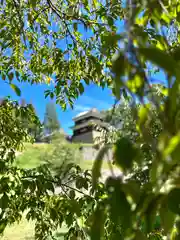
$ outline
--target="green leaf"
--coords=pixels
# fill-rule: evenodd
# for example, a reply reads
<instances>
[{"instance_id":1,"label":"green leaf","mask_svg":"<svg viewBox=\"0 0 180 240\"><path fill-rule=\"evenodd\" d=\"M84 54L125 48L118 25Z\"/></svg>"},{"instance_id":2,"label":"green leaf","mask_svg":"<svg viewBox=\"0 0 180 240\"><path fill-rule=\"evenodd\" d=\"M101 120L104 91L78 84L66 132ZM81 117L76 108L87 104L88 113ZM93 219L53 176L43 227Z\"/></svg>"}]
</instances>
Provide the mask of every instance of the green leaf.
<instances>
[{"instance_id":1,"label":"green leaf","mask_svg":"<svg viewBox=\"0 0 180 240\"><path fill-rule=\"evenodd\" d=\"M179 47L177 48L173 51L172 55L175 61L179 61L180 59L180 48Z\"/></svg>"},{"instance_id":2,"label":"green leaf","mask_svg":"<svg viewBox=\"0 0 180 240\"><path fill-rule=\"evenodd\" d=\"M104 209L99 207L100 206L98 206L93 216L93 221L91 229L91 235L90 233L91 239L92 240L100 240L102 238L104 227Z\"/></svg>"},{"instance_id":3,"label":"green leaf","mask_svg":"<svg viewBox=\"0 0 180 240\"><path fill-rule=\"evenodd\" d=\"M122 191L122 187L121 180L118 178L109 177L106 182L106 186L108 191L109 201L110 210L111 214L111 221L118 225L120 224L125 232L127 230L130 228L131 224L131 207L128 201L127 202L126 194Z\"/></svg>"},{"instance_id":4,"label":"green leaf","mask_svg":"<svg viewBox=\"0 0 180 240\"><path fill-rule=\"evenodd\" d=\"M1 235L4 231L8 223L8 220L6 219L4 219L0 221L0 233Z\"/></svg>"},{"instance_id":5,"label":"green leaf","mask_svg":"<svg viewBox=\"0 0 180 240\"><path fill-rule=\"evenodd\" d=\"M2 80L6 80L6 75L2 73Z\"/></svg>"},{"instance_id":6,"label":"green leaf","mask_svg":"<svg viewBox=\"0 0 180 240\"><path fill-rule=\"evenodd\" d=\"M180 188L174 188L173 191L172 189L168 195L168 206L169 208L173 213L178 214L180 215Z\"/></svg>"},{"instance_id":7,"label":"green leaf","mask_svg":"<svg viewBox=\"0 0 180 240\"><path fill-rule=\"evenodd\" d=\"M4 193L2 197L0 199L0 208L3 209L7 208L9 201L9 199L6 193Z\"/></svg>"},{"instance_id":8,"label":"green leaf","mask_svg":"<svg viewBox=\"0 0 180 240\"><path fill-rule=\"evenodd\" d=\"M82 83L81 84L80 82L79 87L80 94L83 94L84 92L84 87Z\"/></svg>"},{"instance_id":9,"label":"green leaf","mask_svg":"<svg viewBox=\"0 0 180 240\"><path fill-rule=\"evenodd\" d=\"M45 183L45 189L50 191L54 193L54 186L52 182L48 181Z\"/></svg>"},{"instance_id":10,"label":"green leaf","mask_svg":"<svg viewBox=\"0 0 180 240\"><path fill-rule=\"evenodd\" d=\"M177 74L176 73L176 63L172 57L164 51L161 50L157 48L151 47L147 47L149 48L139 48L139 51L142 56L148 61L150 61L158 66L162 68L169 73L173 75Z\"/></svg>"},{"instance_id":11,"label":"green leaf","mask_svg":"<svg viewBox=\"0 0 180 240\"><path fill-rule=\"evenodd\" d=\"M93 192L96 188L98 183L98 180L101 174L101 170L103 161L103 159L109 148L109 147L110 146L106 145L104 146L100 149L96 158L93 165L92 170L92 190Z\"/></svg>"},{"instance_id":12,"label":"green leaf","mask_svg":"<svg viewBox=\"0 0 180 240\"><path fill-rule=\"evenodd\" d=\"M153 197L153 198L149 203L146 210L144 215L145 217L146 233L150 233L153 229L154 225L156 221L157 212L160 201L162 197L162 195L160 194L158 195ZM151 199L151 195L149 198ZM147 197L148 199L148 196Z\"/></svg>"},{"instance_id":13,"label":"green leaf","mask_svg":"<svg viewBox=\"0 0 180 240\"><path fill-rule=\"evenodd\" d=\"M37 2L37 0L30 0L32 7L34 7L35 9Z\"/></svg>"},{"instance_id":14,"label":"green leaf","mask_svg":"<svg viewBox=\"0 0 180 240\"><path fill-rule=\"evenodd\" d=\"M122 35L118 34L114 34L110 33L109 35L103 36L101 38L105 43L107 46L111 45L112 46L116 44L117 44L118 41L122 39ZM107 64L109 65L108 62ZM111 63L110 64L111 66Z\"/></svg>"},{"instance_id":15,"label":"green leaf","mask_svg":"<svg viewBox=\"0 0 180 240\"><path fill-rule=\"evenodd\" d=\"M112 26L114 23L114 21L112 17L108 17L107 20L109 25Z\"/></svg>"},{"instance_id":16,"label":"green leaf","mask_svg":"<svg viewBox=\"0 0 180 240\"><path fill-rule=\"evenodd\" d=\"M88 77L85 77L84 80L87 85L89 85L90 81Z\"/></svg>"},{"instance_id":17,"label":"green leaf","mask_svg":"<svg viewBox=\"0 0 180 240\"><path fill-rule=\"evenodd\" d=\"M12 72L11 71L8 75L9 81L12 81L14 77L14 73Z\"/></svg>"},{"instance_id":18,"label":"green leaf","mask_svg":"<svg viewBox=\"0 0 180 240\"><path fill-rule=\"evenodd\" d=\"M17 96L21 96L21 91L19 87L18 87L14 84L10 84L10 87L14 90L17 95Z\"/></svg>"},{"instance_id":19,"label":"green leaf","mask_svg":"<svg viewBox=\"0 0 180 240\"><path fill-rule=\"evenodd\" d=\"M171 233L170 240L178 240L179 238L178 239L179 234L177 228L173 228L172 232Z\"/></svg>"},{"instance_id":20,"label":"green leaf","mask_svg":"<svg viewBox=\"0 0 180 240\"><path fill-rule=\"evenodd\" d=\"M18 79L20 75L18 71L15 71L16 78Z\"/></svg>"},{"instance_id":21,"label":"green leaf","mask_svg":"<svg viewBox=\"0 0 180 240\"><path fill-rule=\"evenodd\" d=\"M124 236L123 238L121 231L117 229L113 230L113 231L110 237L111 240L118 240L116 239L120 240L124 240Z\"/></svg>"},{"instance_id":22,"label":"green leaf","mask_svg":"<svg viewBox=\"0 0 180 240\"><path fill-rule=\"evenodd\" d=\"M178 11L177 16L176 18L178 22L180 22L180 12L179 13Z\"/></svg>"},{"instance_id":23,"label":"green leaf","mask_svg":"<svg viewBox=\"0 0 180 240\"><path fill-rule=\"evenodd\" d=\"M55 209L54 208L50 208L49 212L50 210L50 215L52 220L55 221L57 217L57 213Z\"/></svg>"},{"instance_id":24,"label":"green leaf","mask_svg":"<svg viewBox=\"0 0 180 240\"><path fill-rule=\"evenodd\" d=\"M140 198L140 188L139 183L138 185L136 181L130 181L122 185L122 188L126 195L128 195L132 198L135 203L138 203Z\"/></svg>"},{"instance_id":25,"label":"green leaf","mask_svg":"<svg viewBox=\"0 0 180 240\"><path fill-rule=\"evenodd\" d=\"M160 212L160 216L162 224L163 227L166 233L168 233L173 227L174 226L175 214L168 209L168 205L166 200L165 200L161 203Z\"/></svg>"},{"instance_id":26,"label":"green leaf","mask_svg":"<svg viewBox=\"0 0 180 240\"><path fill-rule=\"evenodd\" d=\"M49 95L52 100L54 97L54 93L52 92L51 91Z\"/></svg>"},{"instance_id":27,"label":"green leaf","mask_svg":"<svg viewBox=\"0 0 180 240\"><path fill-rule=\"evenodd\" d=\"M122 86L121 78L123 75L127 66L126 64L127 62L124 56L120 53L113 63L112 68L113 73L115 74L114 83L114 93L117 99L120 99L120 90Z\"/></svg>"},{"instance_id":28,"label":"green leaf","mask_svg":"<svg viewBox=\"0 0 180 240\"><path fill-rule=\"evenodd\" d=\"M77 31L78 30L78 26L76 22L74 23L73 24L74 31Z\"/></svg>"},{"instance_id":29,"label":"green leaf","mask_svg":"<svg viewBox=\"0 0 180 240\"><path fill-rule=\"evenodd\" d=\"M135 234L135 238L134 236L133 240L148 240L144 234L139 230L137 230Z\"/></svg>"},{"instance_id":30,"label":"green leaf","mask_svg":"<svg viewBox=\"0 0 180 240\"><path fill-rule=\"evenodd\" d=\"M129 99L128 96L127 92L125 88L123 88L122 93L123 96L125 100L128 100Z\"/></svg>"},{"instance_id":31,"label":"green leaf","mask_svg":"<svg viewBox=\"0 0 180 240\"><path fill-rule=\"evenodd\" d=\"M74 190L70 190L69 195L71 199L74 199L75 197L75 191Z\"/></svg>"},{"instance_id":32,"label":"green leaf","mask_svg":"<svg viewBox=\"0 0 180 240\"><path fill-rule=\"evenodd\" d=\"M163 240L163 237L161 233L157 232L152 232L151 234L150 232L148 239L151 240Z\"/></svg>"},{"instance_id":33,"label":"green leaf","mask_svg":"<svg viewBox=\"0 0 180 240\"><path fill-rule=\"evenodd\" d=\"M76 178L76 187L79 189L83 188L84 182L84 178L83 178L79 176L79 177Z\"/></svg>"},{"instance_id":34,"label":"green leaf","mask_svg":"<svg viewBox=\"0 0 180 240\"><path fill-rule=\"evenodd\" d=\"M138 113L138 117L139 117L138 123L139 125L143 125L147 119L149 110L148 107L148 105L144 105L146 106L140 106Z\"/></svg>"},{"instance_id":35,"label":"green leaf","mask_svg":"<svg viewBox=\"0 0 180 240\"><path fill-rule=\"evenodd\" d=\"M50 95L50 91L48 90L47 90L43 93L45 94L45 98L46 98Z\"/></svg>"},{"instance_id":36,"label":"green leaf","mask_svg":"<svg viewBox=\"0 0 180 240\"><path fill-rule=\"evenodd\" d=\"M116 143L114 147L114 154L115 164L116 164L124 170L130 169L131 168L133 163L133 159L135 159L137 155L137 151L136 149L128 138L122 137L124 138L119 139Z\"/></svg>"}]
</instances>

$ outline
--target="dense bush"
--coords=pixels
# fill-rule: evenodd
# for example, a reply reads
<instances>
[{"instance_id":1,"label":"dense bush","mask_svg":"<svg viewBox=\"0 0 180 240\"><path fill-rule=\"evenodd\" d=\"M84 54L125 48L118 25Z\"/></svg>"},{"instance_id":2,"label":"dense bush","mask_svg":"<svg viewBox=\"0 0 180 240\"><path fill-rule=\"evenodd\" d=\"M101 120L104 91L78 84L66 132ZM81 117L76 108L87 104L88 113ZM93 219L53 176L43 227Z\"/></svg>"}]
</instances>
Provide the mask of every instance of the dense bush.
<instances>
[{"instance_id":1,"label":"dense bush","mask_svg":"<svg viewBox=\"0 0 180 240\"><path fill-rule=\"evenodd\" d=\"M62 173L65 174L64 169L70 164L79 164L82 157L79 150L79 146L77 145L68 143L64 141L58 143L56 138L56 140L53 146L53 150L49 152L47 152L42 156L42 160L46 163L48 164L48 165L55 175L59 175L59 177Z\"/></svg>"}]
</instances>

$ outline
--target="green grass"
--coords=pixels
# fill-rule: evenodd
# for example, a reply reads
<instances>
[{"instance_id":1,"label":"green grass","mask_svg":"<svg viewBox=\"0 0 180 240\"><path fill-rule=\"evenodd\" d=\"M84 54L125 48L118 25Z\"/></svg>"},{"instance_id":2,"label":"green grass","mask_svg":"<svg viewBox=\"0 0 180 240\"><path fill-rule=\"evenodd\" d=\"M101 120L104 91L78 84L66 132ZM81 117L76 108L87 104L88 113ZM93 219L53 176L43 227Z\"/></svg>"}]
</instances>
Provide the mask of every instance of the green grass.
<instances>
[{"instance_id":1,"label":"green grass","mask_svg":"<svg viewBox=\"0 0 180 240\"><path fill-rule=\"evenodd\" d=\"M49 144L44 143L40 144L26 144L25 147L24 151L17 156L16 163L19 167L26 168L31 168L36 167L43 163L43 161L42 156L48 152L49 154L53 149L53 144ZM78 163L82 169L86 169L90 170L92 168L94 160L83 160L81 159ZM109 169L107 161L103 161L103 169ZM79 146L79 144L74 144L75 147ZM93 144L88 144L91 145Z\"/></svg>"},{"instance_id":2,"label":"green grass","mask_svg":"<svg viewBox=\"0 0 180 240\"><path fill-rule=\"evenodd\" d=\"M80 162L80 166L81 168L87 170L85 169L91 170L94 162L94 158L93 160L83 160ZM109 169L109 166L107 161L103 161L102 168L102 169L106 170L104 169Z\"/></svg>"},{"instance_id":3,"label":"green grass","mask_svg":"<svg viewBox=\"0 0 180 240\"><path fill-rule=\"evenodd\" d=\"M14 225L9 226L6 228L4 233L2 237L0 237L1 240L35 240L34 235L34 222L30 221L27 221L24 217L18 225L18 223L12 224ZM67 228L63 227L61 229L57 231L56 235L58 240L64 240L64 236L67 230Z\"/></svg>"},{"instance_id":4,"label":"green grass","mask_svg":"<svg viewBox=\"0 0 180 240\"><path fill-rule=\"evenodd\" d=\"M33 168L38 166L43 163L42 155L43 156L48 150L48 152L52 150L53 148L54 147L50 144L25 144L25 148L24 151L17 156L16 163L19 167L26 168Z\"/></svg>"},{"instance_id":5,"label":"green grass","mask_svg":"<svg viewBox=\"0 0 180 240\"><path fill-rule=\"evenodd\" d=\"M21 222L19 224L17 223L13 225L9 226L5 229L5 231L3 235L0 239L3 240L34 240L34 223L30 221L28 222L24 217Z\"/></svg>"}]
</instances>

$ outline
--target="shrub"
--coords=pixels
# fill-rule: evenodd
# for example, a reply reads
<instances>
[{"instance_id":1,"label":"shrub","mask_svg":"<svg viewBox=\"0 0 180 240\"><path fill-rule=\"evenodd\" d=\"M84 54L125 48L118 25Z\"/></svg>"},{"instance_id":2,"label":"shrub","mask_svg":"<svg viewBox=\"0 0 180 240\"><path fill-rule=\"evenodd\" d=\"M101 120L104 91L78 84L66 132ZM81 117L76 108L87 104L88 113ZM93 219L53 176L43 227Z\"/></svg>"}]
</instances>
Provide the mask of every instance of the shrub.
<instances>
[{"instance_id":1,"label":"shrub","mask_svg":"<svg viewBox=\"0 0 180 240\"><path fill-rule=\"evenodd\" d=\"M73 165L74 164L79 164L82 157L80 152L79 150L79 146L74 144L70 144L63 141L62 143L55 143L52 151L47 153L43 156L43 161L44 161L48 164L50 168L53 172L56 175L60 176L62 173L65 174L65 168L67 168L67 166L71 166L69 164Z\"/></svg>"}]
</instances>

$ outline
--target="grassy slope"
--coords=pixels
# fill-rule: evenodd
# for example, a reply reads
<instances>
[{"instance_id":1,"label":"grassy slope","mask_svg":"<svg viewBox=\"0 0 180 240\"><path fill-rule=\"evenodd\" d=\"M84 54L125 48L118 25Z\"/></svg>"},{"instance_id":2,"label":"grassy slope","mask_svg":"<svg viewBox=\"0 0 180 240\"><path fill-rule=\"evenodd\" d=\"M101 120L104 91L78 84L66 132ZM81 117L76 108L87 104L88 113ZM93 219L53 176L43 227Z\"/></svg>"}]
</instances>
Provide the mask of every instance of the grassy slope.
<instances>
[{"instance_id":1,"label":"grassy slope","mask_svg":"<svg viewBox=\"0 0 180 240\"><path fill-rule=\"evenodd\" d=\"M32 168L37 166L44 162L43 161L41 157L41 156L47 152L52 151L54 145L50 144L25 144L25 149L23 153L19 153L17 157L16 164L21 167L26 168ZM13 226L7 227L3 237L1 238L0 239L5 240L34 240L34 225L32 222L28 222L25 218L18 224L14 224ZM83 169L90 169L92 168L93 160L85 161L81 160L80 165ZM104 161L103 168L103 169L107 169L108 167L107 163L105 162ZM59 237L59 240L65 239L63 237Z\"/></svg>"},{"instance_id":2,"label":"grassy slope","mask_svg":"<svg viewBox=\"0 0 180 240\"><path fill-rule=\"evenodd\" d=\"M29 222L25 219L21 219L23 220L18 224L15 224L6 228L4 234L5 235L1 238L0 239L3 240L34 240L34 226L33 222Z\"/></svg>"},{"instance_id":3,"label":"grassy slope","mask_svg":"<svg viewBox=\"0 0 180 240\"><path fill-rule=\"evenodd\" d=\"M42 155L46 153L47 151L48 153L53 150L53 145L51 144L47 144L43 143L41 144L27 144L26 143L24 152L19 154L17 157L16 164L21 167L26 168L32 168L37 166L43 163ZM81 160L80 162L80 166L84 169L91 169L93 164L93 160L87 160L85 161ZM107 169L108 167L108 165L106 161L104 161L103 164L103 169Z\"/></svg>"},{"instance_id":4,"label":"grassy slope","mask_svg":"<svg viewBox=\"0 0 180 240\"><path fill-rule=\"evenodd\" d=\"M30 222L23 218L21 222L18 225L17 223L11 226L8 226L5 230L4 235L1 237L0 238L2 240L35 240L34 235L34 224L31 220ZM58 231L57 236L58 234L58 240L63 240L64 238L63 236L66 231L66 229L64 228L60 230L62 231Z\"/></svg>"},{"instance_id":5,"label":"grassy slope","mask_svg":"<svg viewBox=\"0 0 180 240\"><path fill-rule=\"evenodd\" d=\"M50 151L52 148L53 147L49 144L45 144L41 143L43 144L27 144L26 143L25 148L23 153L19 153L17 157L16 164L21 167L26 168L31 168L36 167L42 163L43 163L42 156L46 151Z\"/></svg>"}]
</instances>

